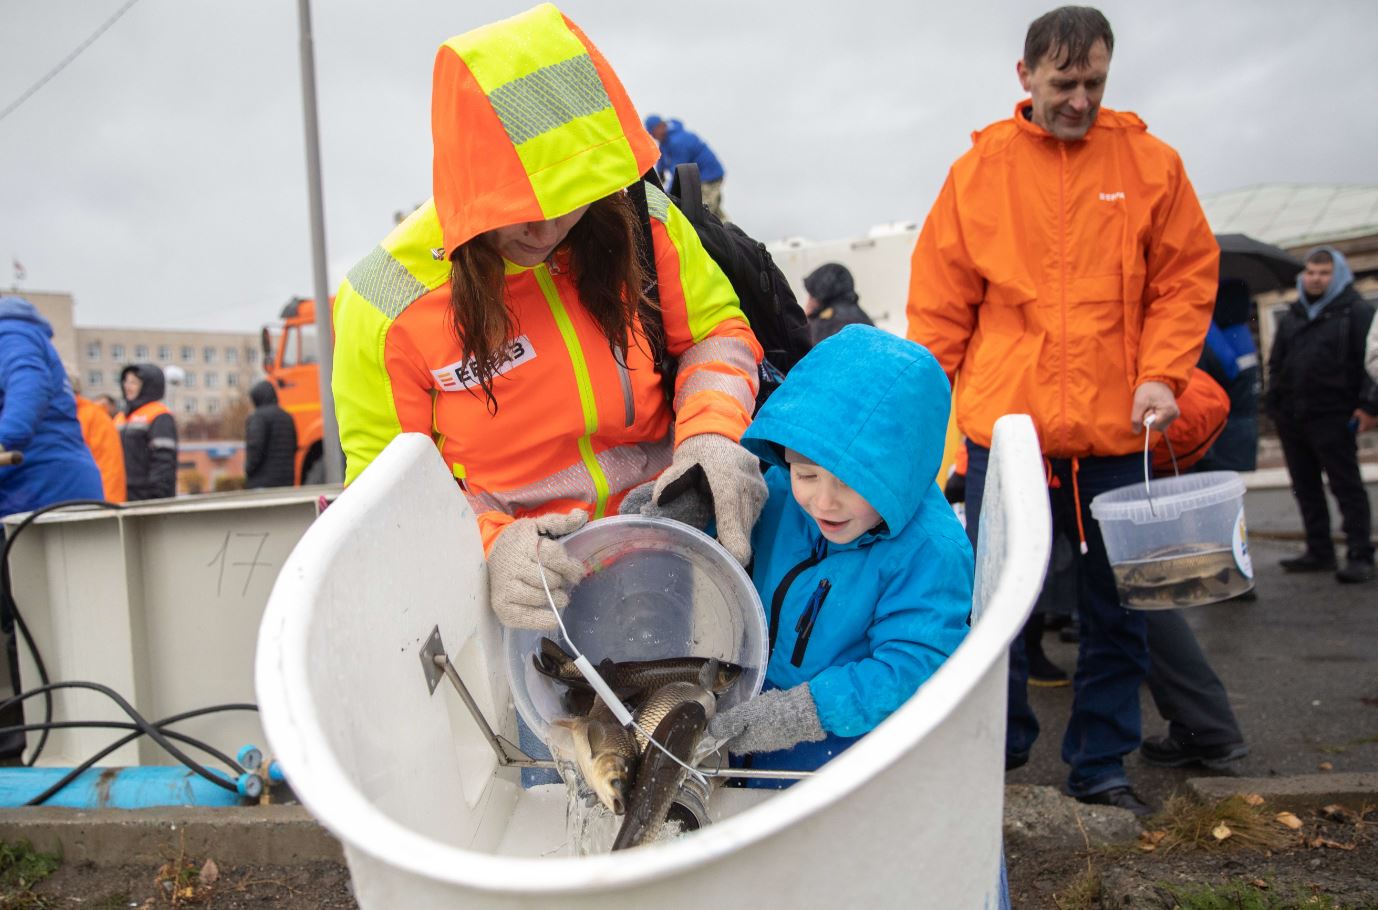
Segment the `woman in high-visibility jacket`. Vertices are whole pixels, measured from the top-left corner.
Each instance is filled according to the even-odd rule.
[[[703,472],[720,540],[744,563],[750,556],[750,532],[766,493],[755,459],[736,443],[751,418],[761,351],[726,277],[703,248],[693,227],[658,189],[646,188],[666,345],[679,364],[672,401],[668,401],[637,311],[647,304],[637,238],[637,216],[625,190],[654,166],[658,152],[614,72],[592,43],[555,7],[548,4],[451,39],[438,50],[433,82],[434,195],[349,272],[335,300],[333,394],[351,483],[399,432],[428,432],[477,513],[490,570],[490,597],[501,621],[512,626],[553,627],[537,567],[537,543],[558,606],[583,570],[554,540],[593,518],[615,513],[629,489],[654,480],[658,504]]]

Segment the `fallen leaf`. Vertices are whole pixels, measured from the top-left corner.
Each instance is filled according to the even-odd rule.
[[[1277,814],[1275,820],[1279,823],[1291,829],[1296,830],[1303,827],[1303,822],[1291,812],[1284,811]]]
[[[1322,771],[1332,771],[1334,767],[1332,763],[1328,761],[1324,761],[1318,764],[1318,769]]]
[[[213,884],[218,878],[219,872],[218,867],[214,860],[208,858],[199,873],[199,880],[202,884],[209,885]]]
[[[1221,823],[1212,830],[1212,836],[1218,841],[1223,841],[1229,838],[1233,833],[1229,827],[1225,824]]]
[[[1248,806],[1255,807],[1262,805],[1265,800],[1261,795],[1254,793],[1243,795],[1242,799]]]

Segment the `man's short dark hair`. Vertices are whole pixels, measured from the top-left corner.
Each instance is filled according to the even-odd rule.
[[[1100,11],[1092,7],[1064,6],[1044,14],[1031,23],[1026,35],[1023,63],[1031,70],[1036,68],[1046,59],[1059,70],[1088,66],[1090,53],[1097,42],[1104,41],[1107,53],[1113,53],[1114,38],[1110,23]]]
[[[1327,250],[1323,249],[1319,249],[1311,253],[1305,260],[1307,264],[1328,264],[1333,265],[1334,259],[1331,253]]]

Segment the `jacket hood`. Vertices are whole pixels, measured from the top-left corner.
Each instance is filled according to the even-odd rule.
[[[768,399],[744,435],[741,444],[764,461],[784,468],[783,448],[793,449],[820,465],[860,494],[884,518],[890,536],[899,534],[918,509],[941,465],[950,408],[951,388],[937,359],[923,346],[870,326],[850,325],[817,345],[791,370],[784,384]]]
[[[443,254],[448,259],[461,244],[486,231],[509,225],[556,218],[631,185],[653,167],[660,154],[613,70],[590,40],[552,4],[545,3],[519,15],[451,38],[440,47],[434,66],[432,108],[434,198],[443,236]]]
[[[251,401],[256,408],[277,403],[278,399],[274,386],[267,380],[261,380],[252,386],[249,393]]]
[[[40,327],[48,337],[52,337],[53,333],[50,323],[31,303],[21,297],[10,295],[0,296],[0,319],[13,319],[30,322]]]
[[[1343,254],[1332,246],[1322,246],[1310,250],[1302,260],[1305,261],[1318,252],[1324,251],[1329,253],[1333,260],[1333,272],[1331,281],[1323,295],[1314,302],[1308,300],[1304,289],[1302,273],[1297,275],[1296,282],[1299,302],[1306,311],[1308,319],[1314,319],[1317,314],[1340,295],[1354,281],[1354,275]]]
[[[133,372],[141,379],[142,386],[138,397],[127,403],[126,413],[132,414],[138,408],[150,402],[163,399],[165,391],[165,377],[161,368],[151,363],[141,363],[124,367],[121,371],[120,376],[121,384],[126,375]]]

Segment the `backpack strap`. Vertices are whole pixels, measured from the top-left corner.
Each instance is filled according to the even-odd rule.
[[[678,207],[690,222],[697,225],[701,222],[701,213],[703,208],[701,177],[697,163],[678,164],[674,173],[674,186],[676,191]]]

